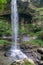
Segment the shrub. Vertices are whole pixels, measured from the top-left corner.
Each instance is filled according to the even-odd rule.
[[[7,35],[11,34],[10,27],[10,25],[8,24],[9,23],[4,20],[1,20],[0,23],[0,36]]]
[[[6,44],[11,43],[7,40],[0,40],[0,44]]]
[[[35,33],[39,31],[41,31],[41,26],[35,25],[33,25],[31,29],[31,31]]]
[[[43,47],[43,41],[39,39],[34,39],[36,40],[31,40],[30,39],[29,44],[33,45],[37,45]]]
[[[0,0],[0,11],[3,12],[5,7],[5,5],[3,5],[7,3],[7,0]]]
[[[43,31],[41,31],[38,36],[39,39],[43,40]]]

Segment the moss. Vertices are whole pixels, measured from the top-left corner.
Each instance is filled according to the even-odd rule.
[[[27,61],[25,61],[23,65],[33,65],[33,64]]]
[[[24,62],[24,59],[22,63],[22,61],[18,62],[14,62],[10,65],[35,65],[31,63],[26,60]]]
[[[0,36],[7,35],[11,35],[10,24],[5,20],[0,20]]]

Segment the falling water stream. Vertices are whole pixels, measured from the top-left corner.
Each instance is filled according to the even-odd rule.
[[[11,16],[12,28],[12,43],[15,47],[16,50],[17,47],[17,45],[18,41],[17,43],[18,37],[18,13],[17,8],[17,4],[16,0],[12,0],[11,5]]]
[[[17,47],[19,47],[18,44],[18,24],[19,26],[18,18],[19,20],[18,16],[18,12],[17,5],[17,1],[16,0],[12,0],[11,3],[11,17],[12,29],[12,46],[10,50],[11,51],[11,55],[9,55],[13,58],[11,59],[17,60],[24,59],[22,58],[27,58],[27,56],[20,50],[21,49]]]

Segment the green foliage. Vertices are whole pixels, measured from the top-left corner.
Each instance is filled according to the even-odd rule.
[[[43,47],[43,41],[39,39],[34,39],[36,40],[31,40],[30,39],[29,44],[36,45]]]
[[[38,36],[39,39],[43,40],[43,31],[41,31]]]
[[[31,31],[35,33],[39,31],[41,31],[41,26],[37,25],[33,25],[31,29]]]
[[[21,61],[19,62],[15,62],[10,65],[35,65],[29,62],[29,61],[25,59],[25,61],[24,59],[22,63]]]
[[[24,24],[24,30],[22,30],[19,26],[19,33],[24,34],[26,34],[30,36],[38,36],[41,31],[42,31],[42,27],[39,25],[35,25],[37,24],[33,25],[32,23],[30,24]]]
[[[19,26],[19,33],[28,34],[30,29],[32,26],[32,24],[24,24],[24,30],[21,29],[21,26]]]
[[[30,44],[30,45],[34,45],[38,46],[43,47],[43,40],[39,39],[33,39],[35,40],[26,41],[22,42],[23,45]]]
[[[0,4],[6,4],[7,2],[7,0],[0,0]]]
[[[10,32],[10,27],[9,23],[4,20],[1,20],[0,23],[0,36],[5,35],[9,35],[11,31]]]
[[[10,42],[11,41],[4,40],[0,40],[0,44],[9,44]]]
[[[7,0],[0,0],[0,12],[3,12],[5,7],[5,4],[7,4]]]
[[[43,7],[39,8],[36,8],[36,11],[43,11]]]
[[[25,61],[23,65],[35,65],[27,61]]]
[[[37,7],[43,7],[43,0],[31,0],[32,4]]]
[[[34,19],[32,20],[38,20],[43,21],[43,7],[38,7],[40,8],[36,7],[35,10],[36,16],[32,18]]]

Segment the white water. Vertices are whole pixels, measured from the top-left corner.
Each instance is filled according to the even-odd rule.
[[[17,8],[17,4],[16,0],[12,0],[11,5],[11,16],[12,28],[12,42],[14,46],[15,44],[15,49],[17,46],[18,34],[18,13]]]
[[[25,58],[27,58],[27,56],[23,53],[22,52],[18,47],[18,41],[17,43],[18,39],[18,24],[19,26],[18,19],[18,13],[17,4],[16,0],[12,0],[11,3],[11,16],[12,28],[12,46],[10,50],[11,51],[11,55],[10,55],[13,61],[14,60],[19,60]]]

